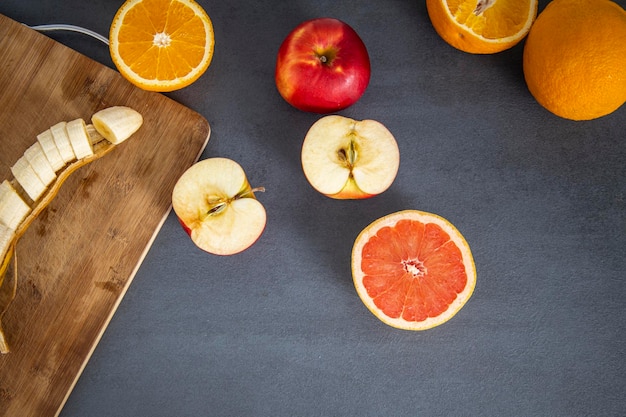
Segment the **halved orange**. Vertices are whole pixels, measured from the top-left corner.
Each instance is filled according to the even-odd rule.
[[[359,296],[368,309],[383,322],[396,328],[408,330],[425,330],[439,325],[449,320],[461,309],[472,295],[476,281],[476,272],[471,250],[463,236],[449,221],[435,214],[414,210],[404,210],[379,218],[365,228],[356,238],[352,253],[352,272],[354,284]]]
[[[538,4],[537,0],[427,0],[426,3],[429,16],[435,30],[445,41],[456,48],[469,53],[482,54],[495,53],[511,48],[526,36],[537,15]]]
[[[193,0],[127,0],[118,10],[111,25],[109,37],[112,60],[122,75],[132,83],[146,90],[166,92],[182,88],[194,82],[206,71],[213,57],[214,45],[214,33],[211,20],[203,8]]]

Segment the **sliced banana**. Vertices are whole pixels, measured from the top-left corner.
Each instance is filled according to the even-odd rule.
[[[67,122],[66,129],[73,151],[77,159],[81,159],[94,154],[91,142],[86,129],[86,125],[83,119],[80,118]]]
[[[55,172],[47,158],[39,142],[36,142],[24,152],[24,156],[45,186],[47,186],[53,182],[56,178]]]
[[[118,144],[124,141],[139,129],[143,123],[143,119],[141,114],[133,109],[125,106],[113,106],[99,111],[94,114],[91,120],[96,130],[110,142],[113,144]]]
[[[57,148],[61,156],[66,163],[71,161],[75,159],[75,155],[70,142],[66,129],[66,122],[60,122],[50,127],[50,130],[54,139]]]
[[[91,124],[87,124],[81,119],[58,123],[38,135],[37,140],[11,168],[14,179],[0,182],[0,255],[0,288],[6,289],[6,285],[2,286],[4,277],[10,265],[14,265],[15,283],[17,279],[17,270],[12,258],[15,254],[15,245],[35,218],[44,210],[57,193],[65,180],[77,169],[105,155],[115,148],[116,144],[123,142],[140,128],[143,122],[141,114],[126,106],[116,106],[102,110],[93,115]],[[10,351],[0,325],[0,354]],[[12,301],[13,293],[3,309]]]
[[[15,230],[1,223],[0,224],[0,254],[5,254],[9,248],[12,242],[15,235]]]
[[[91,144],[93,145],[102,141],[102,140],[106,140],[96,129],[93,125],[94,124],[87,124],[86,127],[87,133],[89,137]]]
[[[26,202],[22,199],[18,193],[8,180],[4,180],[0,185],[0,223],[14,230],[16,230],[22,222],[28,215],[31,211],[31,209]]]
[[[37,135],[37,139],[41,146],[50,164],[55,172],[59,171],[59,170],[65,166],[65,162],[60,154],[58,149],[54,141],[51,130],[47,128],[47,130]]]
[[[18,160],[11,168],[13,175],[17,181],[32,200],[35,201],[45,192],[46,186],[37,175],[29,163],[25,156],[21,156]]]

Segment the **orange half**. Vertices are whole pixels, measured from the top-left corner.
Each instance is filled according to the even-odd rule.
[[[442,324],[454,316],[465,304],[473,293],[476,281],[476,272],[471,250],[463,236],[450,222],[434,214],[413,210],[404,210],[383,217],[373,222],[362,231],[355,241],[352,253],[352,271],[354,284],[359,296],[368,309],[383,322],[396,328],[408,330],[425,330]]]
[[[510,48],[522,40],[528,33],[537,15],[538,4],[537,0],[427,0],[426,3],[429,16],[435,30],[445,41],[456,48],[466,52],[479,54],[496,53]]]
[[[145,90],[166,92],[182,88],[194,82],[206,71],[212,59],[214,48],[214,33],[212,23],[204,9],[193,0],[127,0],[116,13],[109,34],[111,56],[114,63],[122,75],[132,83]]]

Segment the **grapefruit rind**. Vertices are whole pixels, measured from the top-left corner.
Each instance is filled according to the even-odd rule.
[[[358,295],[369,311],[384,323],[395,328],[406,330],[418,331],[430,329],[446,322],[456,315],[469,299],[473,293],[476,282],[476,272],[474,260],[468,243],[460,232],[446,219],[435,214],[416,210],[404,210],[387,215],[376,220],[366,227],[356,238],[352,252],[352,272],[354,285]],[[368,294],[363,282],[363,275],[361,265],[362,259],[361,255],[364,245],[383,227],[396,225],[399,220],[415,220],[425,224],[430,223],[437,225],[450,236],[450,240],[458,247],[461,252],[467,278],[466,285],[444,312],[435,317],[429,317],[422,321],[408,321],[400,317],[396,318],[390,317],[375,305],[374,301]]]

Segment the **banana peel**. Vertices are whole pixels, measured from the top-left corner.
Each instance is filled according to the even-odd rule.
[[[10,351],[8,340],[2,326],[2,319],[9,306],[16,295],[17,285],[17,256],[12,256],[4,258],[7,264],[2,276],[2,280],[0,283],[0,354],[4,354]],[[5,268],[4,261],[2,267]]]

